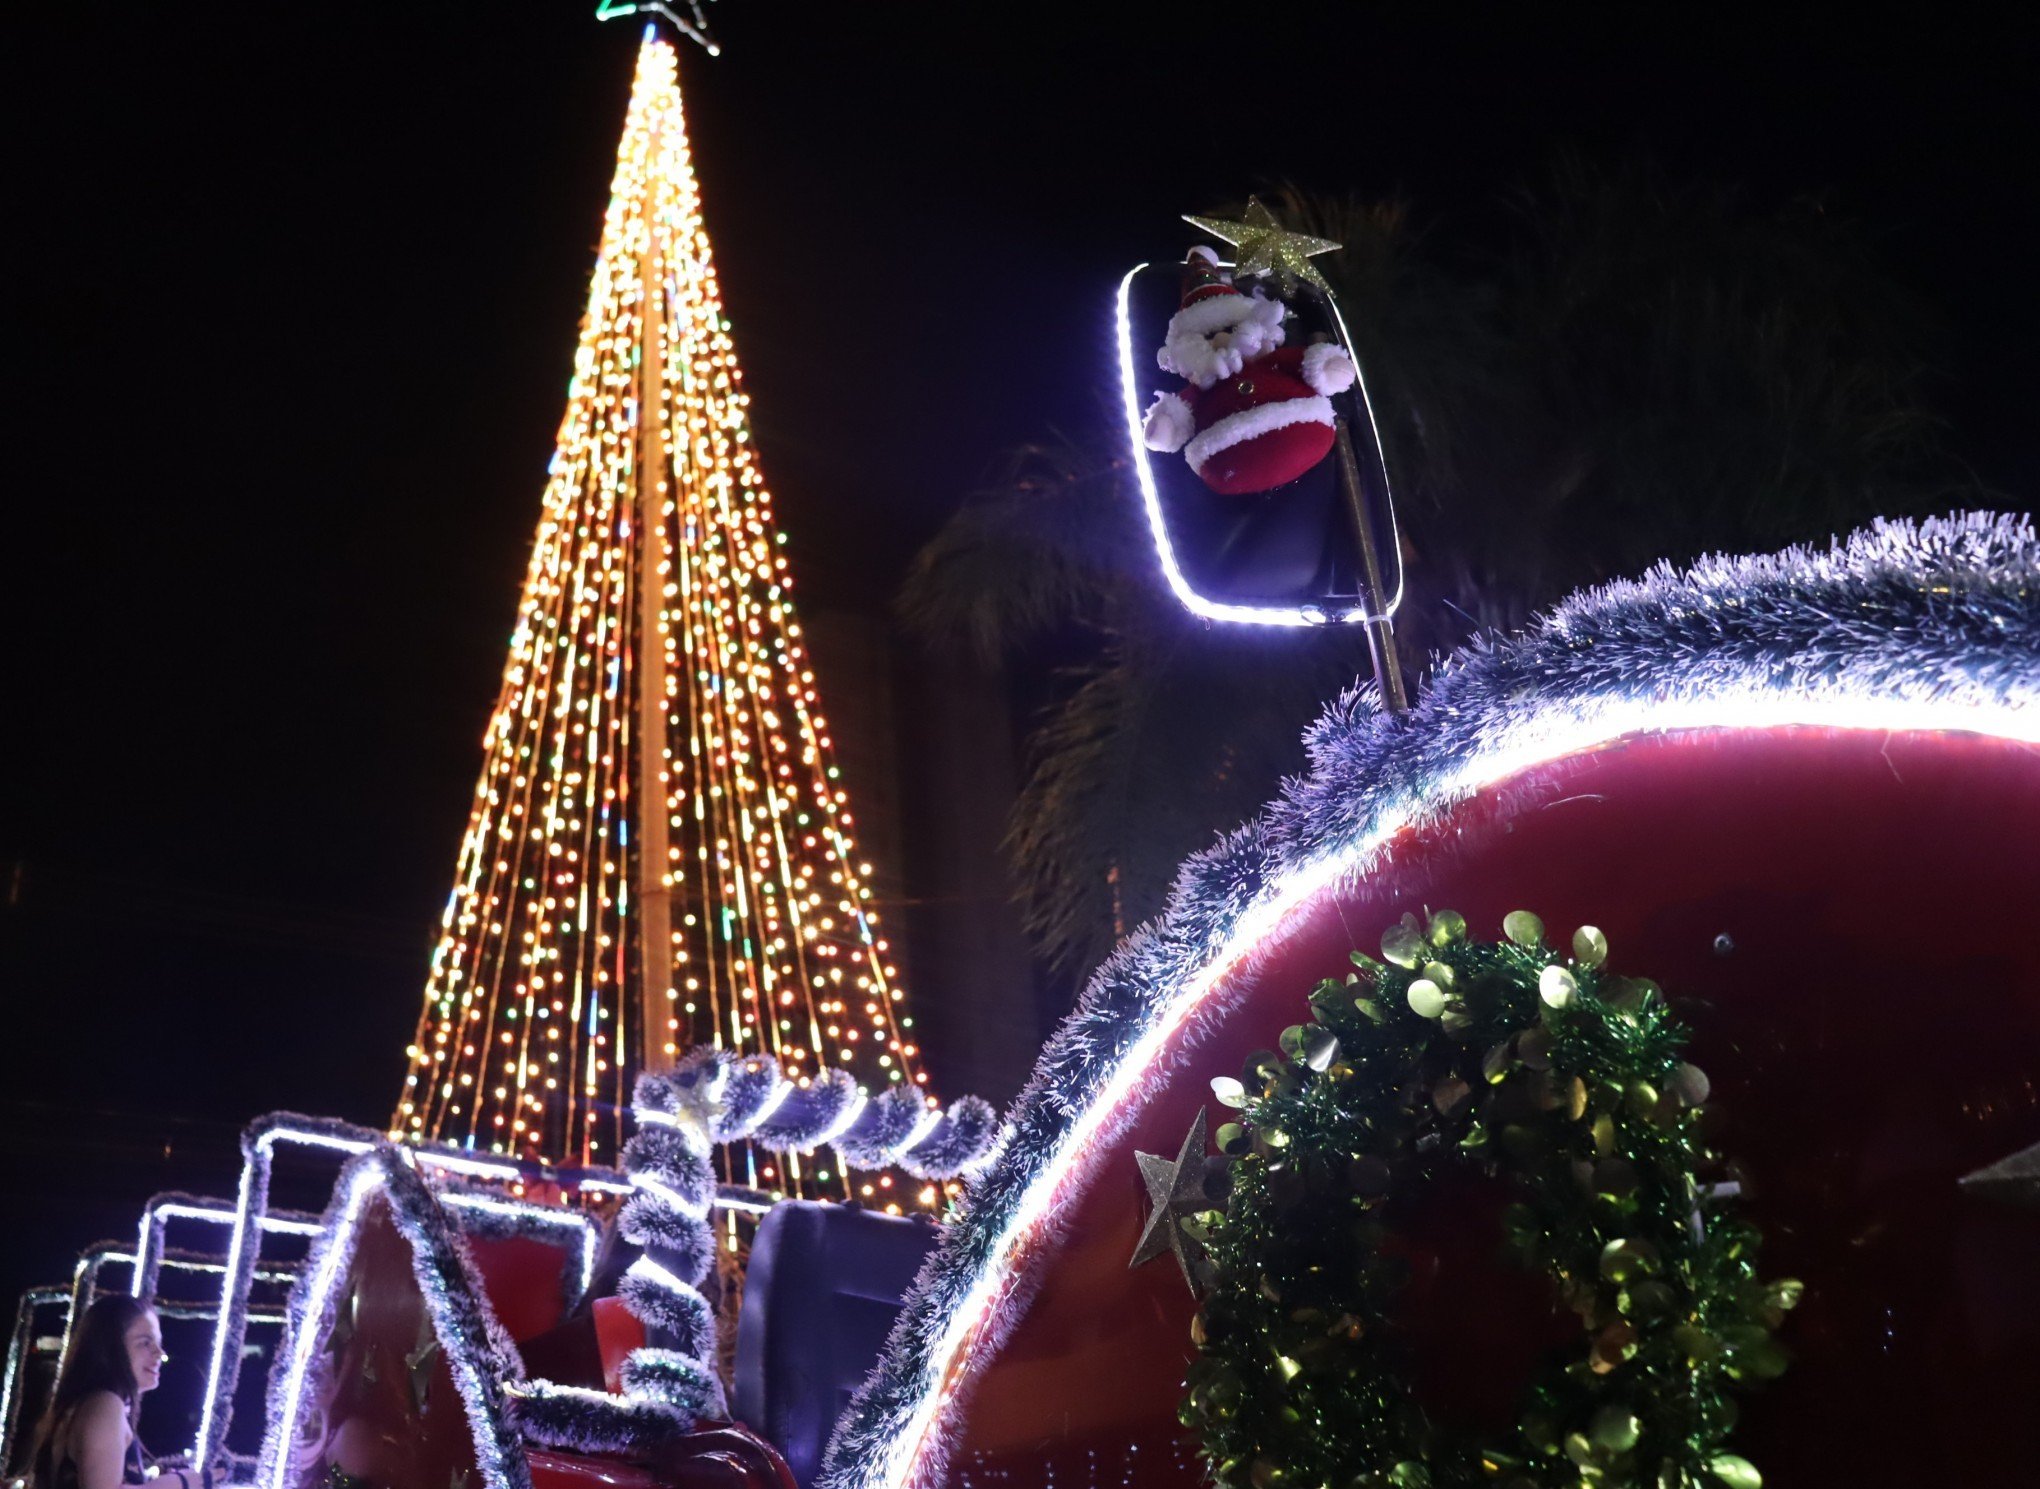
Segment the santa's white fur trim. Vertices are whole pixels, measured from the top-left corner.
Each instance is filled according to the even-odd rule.
[[[1189,441],[1184,453],[1191,467],[1199,472],[1212,457],[1229,448],[1275,430],[1306,422],[1332,425],[1336,417],[1328,398],[1319,396],[1292,399],[1249,407],[1220,419]]]
[[[1157,354],[1158,365],[1203,389],[1240,372],[1245,363],[1283,344],[1283,306],[1278,302],[1234,293],[1207,297],[1182,308],[1170,319],[1165,344]]]
[[[1160,393],[1144,418],[1143,441],[1149,449],[1162,452],[1173,452],[1182,448],[1195,432],[1194,416],[1185,400],[1173,392]]]
[[[1343,347],[1335,343],[1328,342],[1309,347],[1303,352],[1303,379],[1318,393],[1328,395],[1344,392],[1355,383],[1356,373],[1352,359]]]

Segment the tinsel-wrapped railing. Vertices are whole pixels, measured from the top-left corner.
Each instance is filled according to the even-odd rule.
[[[19,1436],[19,1425],[23,1396],[21,1381],[35,1343],[34,1319],[37,1312],[66,1305],[70,1296],[69,1290],[59,1285],[27,1289],[20,1299],[6,1357],[4,1376],[0,1376],[0,1476],[9,1471]]]
[[[460,1229],[418,1168],[417,1155],[380,1139],[367,1151],[352,1158],[343,1170],[299,1284],[292,1294],[282,1347],[269,1380],[267,1426],[256,1481],[260,1489],[288,1489],[310,1465],[294,1461],[303,1403],[318,1396],[318,1373],[332,1366],[323,1344],[336,1318],[370,1201],[379,1195],[386,1201],[393,1226],[409,1245],[412,1269],[429,1318],[467,1412],[482,1481],[486,1489],[530,1489],[530,1470],[512,1421],[512,1392],[522,1380],[522,1358],[494,1315]]]
[[[166,1234],[171,1221],[192,1222],[230,1228],[237,1214],[233,1200],[166,1190],[151,1197],[144,1206],[137,1239],[137,1264],[133,1290],[135,1295],[146,1300],[156,1296],[166,1255]],[[309,1236],[317,1233],[320,1217],[299,1211],[273,1210],[263,1213],[258,1223],[263,1232]]]
[[[834,1144],[846,1163],[867,1169],[897,1165],[918,1178],[942,1179],[970,1172],[988,1160],[1000,1129],[991,1105],[968,1096],[941,1110],[906,1088],[870,1095],[846,1072],[832,1069],[805,1086],[786,1078],[773,1061],[705,1050],[690,1053],[675,1076],[687,1075],[685,1095],[655,1087],[639,1116],[654,1125],[684,1110],[700,1115],[717,1143],[745,1138],[776,1152],[803,1152]],[[352,1123],[279,1111],[252,1122],[242,1135],[243,1173],[233,1202],[177,1193],[158,1195],[144,1211],[135,1248],[121,1251],[120,1260],[138,1257],[133,1287],[147,1297],[158,1287],[167,1221],[174,1219],[211,1221],[229,1228],[198,1435],[188,1455],[192,1461],[218,1462],[225,1450],[263,1236],[274,1232],[314,1235],[325,1222],[294,1212],[270,1211],[268,1197],[274,1151],[280,1144],[325,1150],[347,1158],[376,1150],[383,1135]],[[418,1166],[436,1174],[447,1189],[474,1197],[452,1200],[457,1208],[483,1212],[500,1185],[540,1176],[538,1168],[425,1144],[408,1148]],[[594,1250],[592,1233],[581,1242],[582,1263],[564,1282],[576,1302],[590,1280]],[[606,1172],[576,1175],[589,1188],[614,1188],[642,1199],[642,1187],[629,1176],[614,1184]],[[754,1210],[771,1199],[761,1193],[733,1190],[728,1203]],[[541,1225],[520,1206],[510,1206],[524,1219],[498,1217],[494,1224]],[[493,1224],[478,1212],[466,1217],[468,1228]],[[711,1185],[706,1196],[711,1205],[724,1201],[720,1189]],[[626,1284],[626,1297],[647,1287],[641,1279]],[[115,1243],[106,1243],[103,1262],[114,1260]]]
[[[873,1094],[844,1069],[828,1068],[803,1082],[790,1080],[774,1060],[761,1056],[742,1057],[705,1045],[686,1052],[671,1072],[639,1083],[634,1109],[640,1127],[683,1124],[703,1134],[708,1143],[751,1142],[776,1153],[805,1153],[832,1146],[849,1167],[872,1170],[896,1166],[919,1179],[940,1180],[967,1175],[988,1162],[1001,1132],[996,1109],[981,1098],[967,1095],[942,1108],[916,1088],[901,1085]]]
[[[806,1152],[832,1145],[846,1164],[863,1169],[897,1165],[920,1178],[943,1179],[970,1172],[988,1160],[1000,1135],[996,1111],[980,1098],[965,1097],[943,1109],[904,1086],[871,1095],[845,1070],[829,1070],[803,1084],[788,1079],[774,1060],[701,1047],[687,1053],[670,1073],[640,1075],[633,1107],[640,1129],[624,1146],[623,1162],[633,1190],[618,1218],[623,1237],[643,1250],[617,1287],[625,1306],[646,1326],[651,1343],[626,1357],[622,1396],[535,1380],[510,1389],[517,1422],[532,1441],[587,1452],[641,1451],[728,1414],[715,1366],[716,1318],[699,1287],[716,1259],[711,1214],[720,1203],[755,1209],[770,1205],[770,1195],[717,1185],[711,1158],[715,1145],[747,1140],[776,1152]]]

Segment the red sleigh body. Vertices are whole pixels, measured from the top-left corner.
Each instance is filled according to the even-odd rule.
[[[1303,1016],[1303,994],[1407,910],[1451,906],[1492,937],[1508,910],[1531,907],[1555,928],[1600,925],[1619,965],[1670,989],[1699,1031],[1693,1058],[1715,1076],[1737,1149],[1758,1176],[1749,1206],[1766,1233],[1766,1265],[1814,1281],[1786,1336],[1795,1367],[1747,1403],[1738,1442],[1774,1485],[1924,1481],[1958,1462],[1971,1482],[2015,1482],[2034,1388],[2040,1215],[1961,1199],[1956,1179],[2040,1136],[2040,983],[2018,933],[2040,906],[2040,758],[2030,746],[1961,735],[1786,730],[1699,732],[1637,739],[1527,769],[1444,819],[1394,842],[1359,883],[1329,888],[1297,906],[1258,954],[1212,990],[1194,1027],[1155,1053],[1156,1078],[1056,1199],[1057,1227],[1023,1262],[1034,1302],[963,1387],[945,1481],[961,1486],[1016,1480],[1187,1487],[1203,1480],[1177,1417],[1195,1302],[1169,1259],[1128,1273],[1144,1212],[1133,1152],[1173,1153],[1220,1075]],[[1529,1362],[1510,1335],[1497,1276],[1448,1270],[1432,1328],[1416,1330],[1442,1413],[1518,1388]]]
[[[1782,1333],[1792,1368],[1746,1398],[1734,1441],[1775,1489],[1842,1483],[2017,1482],[2031,1467],[2026,1422],[2040,1389],[2040,1211],[2001,1204],[1963,1178],[2040,1142],[2040,846],[2040,572],[2030,527],[1977,521],[1863,534],[1845,551],[1712,565],[1580,598],[1523,638],[1468,655],[1438,675],[1415,715],[1392,721],[1339,710],[1312,735],[1313,769],[1261,818],[1187,866],[1167,913],[1107,961],[1013,1114],[1015,1137],[935,1263],[830,1459],[839,1489],[986,1489],[1014,1483],[1185,1489],[1206,1480],[1195,1437],[1178,1422],[1195,1299],[1168,1258],[1128,1271],[1149,1208],[1134,1153],[1174,1154],[1221,1077],[1307,1016],[1306,994],[1406,913],[1451,908],[1491,940],[1509,910],[1534,910],[1563,942],[1583,923],[1605,931],[1614,969],[1664,986],[1729,1116],[1768,1270],[1806,1280],[1805,1300]],[[1402,1316],[1419,1403],[1444,1422],[1516,1411],[1545,1338],[1469,1209],[1402,1240],[1420,1281]]]

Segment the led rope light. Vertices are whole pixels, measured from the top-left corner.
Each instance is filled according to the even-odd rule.
[[[108,1244],[89,1247],[80,1253],[74,1265],[70,1301],[61,1338],[59,1360],[68,1357],[75,1321],[92,1302],[97,1290],[98,1272],[108,1263],[134,1265],[135,1255]]]
[[[158,1301],[151,1306],[160,1317],[174,1320],[205,1321],[217,1318],[217,1308],[211,1305],[185,1304]],[[248,1317],[250,1324],[282,1325],[289,1320],[286,1313],[250,1310]]]
[[[511,1381],[503,1383],[506,1396],[521,1399],[529,1399],[542,1394],[582,1402],[596,1410],[613,1409],[622,1398],[605,1390],[562,1384],[550,1381],[538,1382]]]
[[[313,1128],[280,1127],[264,1132],[256,1142],[266,1154],[279,1142],[289,1142],[305,1146],[322,1148],[354,1155],[369,1151],[375,1144],[370,1140],[341,1135]]]
[[[489,1162],[441,1152],[427,1147],[413,1147],[407,1150],[414,1154],[419,1165],[482,1178],[513,1182],[524,1177],[523,1171],[512,1165]]]
[[[130,1292],[138,1298],[143,1297],[156,1268],[164,1263],[158,1261],[157,1250],[164,1245],[164,1224],[171,1219],[183,1219],[223,1225],[233,1223],[237,1212],[223,1201],[196,1203],[184,1200],[168,1200],[158,1197],[145,1204],[138,1231],[137,1258]],[[261,1230],[272,1233],[316,1236],[321,1232],[318,1220],[266,1215],[260,1221]]]
[[[895,1159],[911,1150],[927,1139],[944,1120],[944,1113],[939,1109],[931,1108],[923,1112],[907,1136],[891,1148],[891,1157]]]
[[[364,1167],[354,1173],[346,1193],[343,1208],[319,1265],[306,1286],[300,1317],[306,1322],[292,1340],[277,1422],[270,1423],[267,1430],[285,1444],[297,1441],[297,1417],[306,1371],[322,1340],[321,1331],[312,1324],[323,1317],[334,1286],[352,1259],[351,1237],[366,1200],[382,1179],[375,1167]],[[268,1489],[288,1489],[290,1462],[289,1453],[278,1453]]]
[[[648,1256],[640,1256],[627,1270],[627,1274],[637,1276],[654,1283],[668,1291],[685,1296],[698,1293],[695,1289],[663,1265]]]
[[[601,1235],[593,1221],[582,1212],[554,1208],[465,1193],[441,1192],[438,1199],[452,1207],[476,1210],[512,1218],[528,1223],[573,1230],[577,1233],[579,1268],[579,1297],[585,1297],[592,1283]]]
[[[642,1125],[657,1126],[688,1134],[695,1139],[698,1146],[705,1148],[710,1145],[707,1133],[702,1123],[690,1116],[653,1110],[640,1110],[635,1113],[636,1120]]]
[[[225,1263],[173,1255],[165,1258],[161,1264],[164,1270],[172,1270],[210,1275],[220,1275],[226,1272]],[[298,1273],[290,1271],[268,1271],[258,1270],[255,1275],[257,1280],[266,1283],[294,1283]],[[216,1316],[217,1308],[216,1304],[206,1304],[206,1317]],[[157,1300],[151,1300],[151,1306],[157,1306]]]
[[[262,1212],[266,1212],[269,1175],[274,1149],[281,1142],[355,1155],[371,1150],[374,1142],[337,1129],[315,1126],[295,1118],[261,1130],[247,1146],[235,1206],[219,1310],[208,1359],[206,1383],[191,1460],[200,1464],[212,1461],[216,1429],[223,1437],[221,1391],[230,1336],[246,1295],[242,1280],[251,1222],[261,1231]]]
[[[440,1191],[439,1197],[443,1203],[458,1208],[469,1209],[585,1232],[589,1229],[589,1220],[580,1212],[530,1204],[483,1195]]]
[[[210,1463],[214,1424],[232,1312],[238,1303],[237,1284],[246,1243],[259,1162],[263,1168],[262,1181],[266,1189],[268,1148],[259,1139],[255,1151],[243,1164],[222,1287],[220,1307],[209,1350],[206,1384],[191,1462]]]
[[[633,1185],[636,1190],[656,1197],[679,1213],[698,1220],[707,1218],[711,1205],[689,1201],[676,1189],[648,1173],[640,1173],[634,1176]]]
[[[11,1336],[5,1364],[4,1376],[0,1376],[0,1469],[11,1461],[17,1427],[16,1415],[22,1403],[17,1384],[34,1339],[33,1319],[36,1311],[68,1302],[69,1294],[62,1288],[42,1287],[25,1290],[18,1304],[15,1326]]]
[[[752,1124],[754,1128],[767,1123],[775,1115],[798,1088],[793,1080],[785,1080],[774,1089],[753,1115]],[[636,1113],[641,1121],[645,1112],[639,1108]]]
[[[817,1148],[832,1144],[850,1130],[862,1115],[870,1100],[869,1094],[860,1088],[855,1096],[846,1106],[843,1112],[817,1136],[812,1146]]]

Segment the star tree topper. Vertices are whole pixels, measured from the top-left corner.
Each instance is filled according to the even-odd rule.
[[[1152,1208],[1128,1268],[1138,1267],[1166,1251],[1173,1252],[1192,1292],[1199,1291],[1208,1266],[1202,1247],[1183,1232],[1182,1218],[1215,1208],[1222,1203],[1223,1181],[1228,1161],[1206,1155],[1206,1110],[1201,1107],[1174,1161],[1161,1156],[1139,1152],[1135,1155]]]
[[[720,48],[709,33],[702,0],[682,0],[691,16],[691,20],[680,15],[674,7],[659,0],[600,0],[595,14],[598,21],[629,17],[641,13],[662,17],[685,37],[701,46],[711,56],[720,56]]]
[[[1243,276],[1273,274],[1280,295],[1293,295],[1298,278],[1329,294],[1329,286],[1309,258],[1343,247],[1339,242],[1287,231],[1266,207],[1250,196],[1244,222],[1187,215],[1182,219],[1236,247],[1235,274]]]

